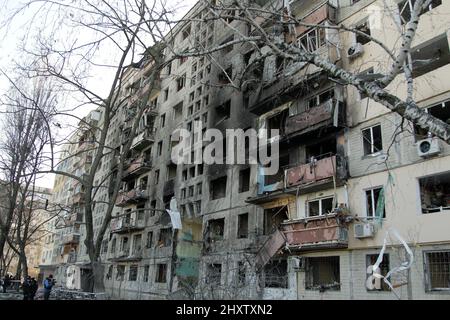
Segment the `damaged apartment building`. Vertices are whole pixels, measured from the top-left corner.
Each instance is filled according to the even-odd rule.
[[[289,63],[273,56],[255,64],[256,50],[250,43],[232,45],[211,56],[174,58],[161,72],[157,88],[153,87],[147,111],[141,120],[138,134],[133,140],[114,214],[102,248],[106,291],[112,297],[132,299],[159,299],[174,298],[207,299],[448,299],[450,292],[450,170],[450,147],[440,140],[408,123],[400,133],[401,118],[351,87],[331,78],[321,69],[311,65]],[[192,132],[200,121],[202,134],[208,129],[279,129],[279,136],[268,136],[267,144],[276,139],[279,143],[279,171],[267,176],[263,165],[211,164],[198,163],[177,165],[171,161],[171,150],[176,144],[170,138],[179,127]],[[443,80],[449,72],[450,56],[448,34],[450,26],[443,13],[450,11],[450,3],[433,0],[422,16],[412,50],[412,60],[431,60],[414,68],[415,99],[428,113],[450,123],[450,86]],[[346,25],[381,40],[388,47],[394,47],[413,1],[379,0],[301,1],[289,1],[289,12],[308,23],[329,26]],[[388,56],[378,45],[364,36],[334,28],[297,26],[279,29],[272,20],[262,23],[263,30],[275,30],[282,41],[295,42],[305,50],[313,52],[347,70],[370,77],[388,68]],[[207,48],[234,40],[237,31],[250,35],[256,31],[232,16],[236,13],[231,9],[227,20],[190,20],[186,17],[207,17],[200,1],[173,30],[173,51],[166,48],[166,58],[192,47]],[[406,272],[393,274],[389,280],[394,289],[389,288],[383,281],[370,282],[370,268],[378,258],[385,238],[393,227],[414,255],[413,266]],[[133,104],[148,89],[146,80],[153,63],[143,60],[142,64],[130,67],[125,78],[127,94],[133,94],[121,114],[114,118],[108,144],[119,151],[127,136]],[[394,237],[390,236],[379,269],[383,276],[407,260],[406,248]],[[182,221],[182,229],[174,229],[167,211],[175,198]],[[103,165],[98,180],[112,172],[111,186],[118,158],[112,157]],[[387,89],[406,93],[405,82],[397,78]],[[251,78],[237,90],[236,84],[244,72]],[[81,245],[77,261],[88,261]],[[95,211],[99,227],[102,217],[102,206]],[[252,5],[269,6],[271,1],[252,1]],[[101,191],[99,196],[108,199],[110,190]],[[260,47],[263,54],[268,48]]]

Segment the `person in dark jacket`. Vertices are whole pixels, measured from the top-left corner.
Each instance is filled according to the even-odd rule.
[[[7,273],[4,277],[3,284],[3,293],[6,293],[6,289],[9,287],[11,282],[10,281],[10,277]]]
[[[30,291],[30,299],[28,300],[34,300],[34,298],[38,289],[38,284],[35,278],[33,278],[35,277],[31,278]]]
[[[44,281],[44,300],[49,300],[51,291],[53,286],[54,286],[56,281],[53,279],[53,275],[51,273]]]
[[[31,277],[29,276],[27,276],[22,284],[23,296],[23,300],[30,300],[31,292]]]

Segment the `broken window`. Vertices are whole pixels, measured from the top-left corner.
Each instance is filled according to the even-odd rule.
[[[166,283],[167,279],[167,264],[157,264],[157,270],[155,282],[158,283]]]
[[[189,197],[193,197],[194,195],[194,186],[189,186],[188,191],[188,195]]]
[[[245,264],[243,261],[239,261],[238,264],[237,281],[239,287],[244,287],[246,284],[246,275]]]
[[[271,117],[266,120],[269,138],[273,138],[271,130],[278,130],[279,134],[280,135],[284,135],[286,124],[286,120],[289,115],[289,109],[286,109]]]
[[[148,181],[148,177],[146,176],[140,179],[140,188],[141,190],[145,190],[147,189]]]
[[[200,195],[202,194],[202,183],[198,183],[196,187],[197,191],[197,194]]]
[[[245,213],[238,215],[238,221],[237,238],[240,239],[244,238],[248,238],[248,213]]]
[[[226,219],[222,218],[221,219],[217,219],[211,220],[208,221],[209,234],[209,238],[210,242],[214,242],[223,240],[224,238],[224,232],[225,220]]]
[[[326,91],[316,95],[308,100],[308,106],[307,104],[308,109],[318,106],[319,106],[330,100],[334,98],[334,89],[328,89],[330,90],[326,90]]]
[[[153,245],[153,232],[151,231],[147,233],[147,239],[146,246],[147,248],[151,248]]]
[[[152,209],[156,209],[156,200],[152,200],[150,203],[150,208]],[[150,216],[154,216],[155,215],[155,211],[154,210],[150,210]]]
[[[160,118],[161,127],[162,129],[165,125],[165,114],[162,114]]]
[[[240,170],[239,175],[239,192],[245,192],[249,191],[250,187],[250,168],[246,168],[248,169]]]
[[[199,164],[197,167],[197,175],[202,175],[203,173],[203,164]]]
[[[390,269],[389,264],[390,266],[389,259],[389,254],[383,254],[382,262],[380,263],[379,268],[379,272],[382,276],[386,276],[388,273]],[[366,259],[367,277],[371,276],[373,272],[371,267],[375,264],[378,257],[378,254],[368,254],[370,255],[366,255]],[[381,279],[376,279],[375,277],[374,282],[374,288],[369,290],[366,286],[367,291],[389,291],[390,289],[388,285]]]
[[[109,265],[108,270],[106,274],[106,280],[110,280],[112,277],[113,269],[113,265]]]
[[[450,290],[450,251],[436,251],[432,252],[425,252],[424,262],[425,266],[424,266],[426,278],[426,291],[446,291]]]
[[[155,182],[155,184],[158,184],[159,182],[159,176],[160,172],[159,170],[155,170],[154,178]]]
[[[272,260],[264,266],[264,287],[269,288],[288,288],[288,275],[287,260],[283,259],[279,260]]]
[[[422,213],[424,214],[448,211],[450,210],[450,173],[442,173],[439,174],[419,179]]]
[[[157,150],[157,155],[159,156],[163,155],[162,154],[163,141],[159,141],[158,143]]]
[[[439,119],[448,124],[450,124],[450,100],[448,100],[439,103],[435,105],[429,107],[425,109],[426,112]],[[427,131],[416,125],[414,125],[414,129],[416,138],[416,140],[421,139],[427,138],[429,136],[434,136],[430,134]]]
[[[340,256],[332,256],[330,257],[307,257],[305,261],[305,276],[306,278],[305,289],[310,290],[318,290],[322,291],[329,290],[340,290]]]
[[[169,92],[169,88],[165,89],[164,88],[163,93],[164,101],[167,101],[168,99]]]
[[[279,227],[283,221],[288,219],[288,215],[287,206],[281,206],[283,207],[278,207],[267,209],[264,210],[264,235],[269,235]]]
[[[382,142],[381,125],[375,125],[375,126],[362,130],[363,144],[364,151],[364,155],[368,155],[376,153],[382,151],[383,147],[382,146]]]
[[[225,85],[230,83],[232,81],[230,80],[232,77],[232,68],[231,66],[226,69],[220,72],[218,76],[218,80],[219,84]]]
[[[370,26],[369,24],[369,20],[365,20],[357,25],[355,28],[356,30],[365,34],[369,36],[371,36]],[[356,38],[356,42],[361,44],[363,45],[370,42],[371,41],[370,38],[367,37],[359,33],[357,33],[355,34]]]
[[[331,157],[336,154],[336,139],[337,138],[333,137],[310,145],[305,145],[306,163],[310,163],[314,161],[314,160],[318,160]]]
[[[172,243],[172,228],[162,228],[164,229],[160,229],[160,231],[158,243],[158,247],[166,247],[171,245]]]
[[[131,281],[135,281],[137,280],[138,270],[138,266],[136,265],[131,265],[129,269],[129,279],[127,280]]]
[[[366,203],[366,209],[367,207],[366,215],[368,218],[379,217],[386,218],[385,209],[385,204],[384,187],[376,187],[378,188],[373,188],[365,191]]]
[[[441,67],[450,63],[450,51],[446,33],[416,47],[411,49],[411,56],[413,63],[413,67],[412,76],[415,78],[437,69]]]
[[[306,32],[298,39],[298,43],[301,48],[306,51],[310,52],[314,52],[320,48],[322,46],[326,44],[326,42],[325,29],[321,27],[316,27]]]
[[[307,204],[307,215],[308,217],[319,216],[327,214],[330,214],[333,210],[333,203],[334,197],[326,197],[328,198],[316,199],[318,200],[308,201]]]
[[[172,163],[167,166],[167,181],[169,181],[176,178],[176,175],[177,165],[176,165]]]
[[[118,265],[116,271],[116,280],[118,281],[122,281],[124,280],[125,270],[125,266],[123,265]]]
[[[194,178],[195,176],[195,166],[194,166],[190,168],[189,169],[189,173],[191,178]]]
[[[176,123],[181,121],[183,117],[183,102],[179,102],[176,106],[173,107],[173,119]]]
[[[218,199],[223,198],[226,196],[226,192],[227,176],[224,176],[211,181],[210,182],[210,196],[211,200],[215,200]]]
[[[273,175],[264,175],[264,183],[266,186],[284,181],[285,172],[284,171],[287,166],[289,166],[290,159],[289,157],[289,153],[287,149],[285,150],[281,149],[283,150],[280,150],[279,161],[279,168],[277,173]]]
[[[141,254],[142,236],[141,234],[137,235],[134,235],[133,242],[133,255],[137,255]]]
[[[413,10],[415,0],[404,0],[398,4],[399,9],[400,13],[401,21],[402,24],[406,24],[411,18],[411,13]],[[433,9],[442,4],[442,0],[432,0],[426,9],[421,12],[421,14],[423,14]]]
[[[216,285],[220,285],[221,281],[222,265],[223,264],[219,264],[215,263],[217,264],[211,264],[207,265],[207,275],[205,279],[205,281],[207,284]]]
[[[143,271],[144,269],[143,280],[144,282],[148,282],[149,278],[149,273],[150,267],[149,265],[145,265]]]

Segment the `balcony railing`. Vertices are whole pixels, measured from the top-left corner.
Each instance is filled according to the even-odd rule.
[[[346,224],[342,222],[334,213],[326,216],[320,216],[285,222],[282,225],[282,230],[285,235],[289,247],[299,250],[336,248],[344,248],[348,247],[348,230]]]
[[[130,161],[123,173],[123,180],[126,180],[131,179],[148,171],[151,169],[152,165],[150,160],[147,160],[143,157],[141,157]]]
[[[314,159],[309,163],[290,168],[286,170],[286,186],[287,188],[301,185],[305,186],[320,182],[325,182],[329,179],[336,177],[336,157],[337,156],[333,155],[328,157],[317,160]]]
[[[121,191],[117,197],[115,205],[119,207],[122,207],[132,203],[139,203],[148,199],[148,196],[145,194],[145,190],[141,190],[141,189],[136,188],[130,191]]]
[[[145,220],[138,220],[134,218],[130,218],[125,217],[121,218],[112,219],[110,226],[111,232],[120,234],[129,233],[141,230],[145,228]]]
[[[140,150],[148,146],[152,143],[154,142],[154,135],[156,131],[156,128],[152,127],[153,128],[147,128],[136,136],[133,140],[132,143],[131,148],[136,150]]]
[[[79,234],[71,233],[73,234],[68,234],[63,236],[62,242],[64,245],[69,244],[78,244],[80,240],[80,236]]]
[[[286,121],[286,126],[285,131],[286,135],[292,135],[299,136],[306,133],[311,132],[324,127],[332,125],[332,126],[339,127],[343,125],[345,121],[344,112],[344,104],[334,99],[330,99],[320,105],[313,107],[306,111],[288,118]]]

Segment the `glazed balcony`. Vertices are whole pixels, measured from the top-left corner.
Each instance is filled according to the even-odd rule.
[[[138,189],[134,189],[130,191],[121,191],[118,195],[116,200],[115,205],[119,207],[123,207],[126,206],[130,204],[135,204],[140,203],[146,201],[149,197],[145,194],[145,190]]]
[[[149,146],[153,143],[154,143],[155,139],[156,128],[152,127],[153,128],[147,128],[136,136],[137,137],[134,137],[132,142],[131,149],[138,150],[138,151],[143,149]]]
[[[120,217],[122,218],[118,218],[112,219],[110,226],[110,229],[112,233],[122,234],[131,233],[137,231],[143,230],[145,227],[145,221],[143,220],[138,220],[134,218],[130,217]]]
[[[309,110],[287,118],[286,122],[285,133],[287,136],[296,137],[327,127],[332,127],[339,128],[345,126],[345,111],[343,103],[334,99],[330,99],[319,105],[311,108]]]
[[[282,223],[282,229],[290,249],[302,251],[321,249],[346,248],[348,247],[348,228],[336,214],[330,214],[326,216],[321,216],[311,217],[299,220],[294,220]]]
[[[123,175],[122,179],[125,180],[129,180],[134,178],[150,170],[151,170],[152,165],[150,160],[147,160],[143,157],[141,157],[130,161],[127,165],[123,173]]]

